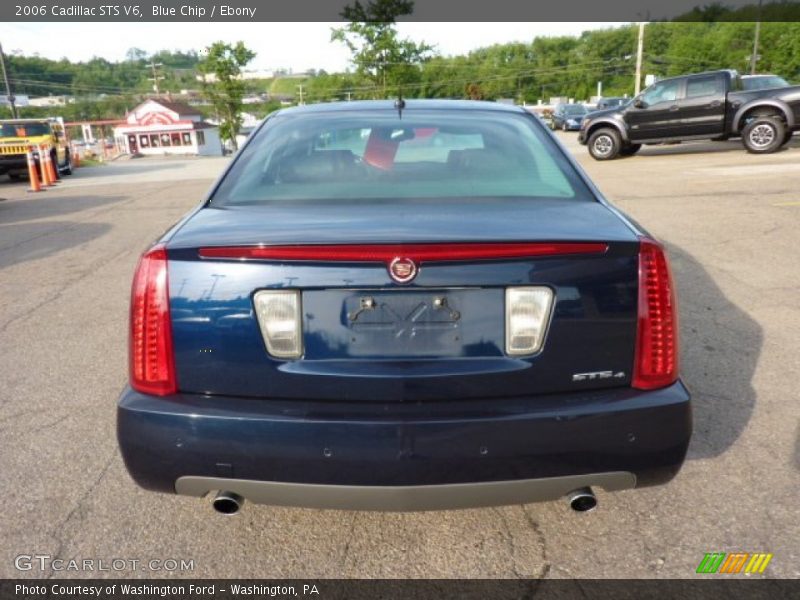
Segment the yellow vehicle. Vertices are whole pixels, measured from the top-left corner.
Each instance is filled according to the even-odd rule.
[[[0,120],[0,175],[7,173],[13,179],[27,177],[27,151],[29,146],[34,146],[34,156],[38,168],[39,164],[39,148],[47,144],[50,148],[50,157],[56,167],[57,176],[71,174],[72,170],[71,158],[62,118],[40,118],[38,119],[24,119]]]

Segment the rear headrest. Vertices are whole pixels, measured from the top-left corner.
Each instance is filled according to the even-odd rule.
[[[286,164],[282,166],[280,179],[284,182],[293,183],[324,182],[342,180],[350,177],[355,163],[355,156],[351,150],[322,150],[313,152],[309,155],[296,157],[287,160]]]
[[[479,171],[493,170],[499,168],[507,168],[510,166],[507,159],[495,150],[482,148],[470,148],[472,149],[452,150],[448,153],[447,162],[451,167],[463,170],[481,170]]]

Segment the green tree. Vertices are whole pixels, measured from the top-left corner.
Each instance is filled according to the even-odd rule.
[[[355,77],[351,74],[347,73],[341,74],[329,74],[321,71],[315,76],[305,80],[303,84],[306,89],[306,97],[309,102],[320,102],[344,100],[353,95],[352,91],[357,85]]]
[[[369,0],[364,4],[357,0],[353,4],[345,7],[340,15],[350,23],[344,27],[332,29],[331,40],[344,43],[352,54],[352,61],[356,68],[356,72],[373,90],[372,96],[376,96],[379,90],[382,97],[386,97],[387,91],[418,82],[420,78],[420,65],[432,57],[435,48],[423,42],[416,43],[408,39],[399,39],[395,22],[397,17],[412,14],[414,2],[410,0]]]
[[[236,137],[242,123],[241,115],[245,85],[241,78],[241,69],[255,57],[255,53],[249,49],[240,41],[232,45],[220,41],[214,43],[206,49],[206,55],[198,64],[198,69],[203,76],[202,90],[207,99],[211,102],[220,119],[220,135],[223,140],[229,140],[235,150],[237,148]]]
[[[132,47],[127,50],[126,55],[126,61],[131,62],[143,63],[146,59],[147,55],[146,51],[137,47]]]

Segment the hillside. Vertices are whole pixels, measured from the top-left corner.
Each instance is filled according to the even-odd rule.
[[[553,96],[586,98],[595,93],[598,82],[602,82],[605,95],[632,94],[637,30],[635,24],[586,32],[577,37],[538,37],[528,42],[514,42],[475,50],[465,55],[434,58],[420,65],[403,85],[402,94],[408,97],[468,97],[490,99],[509,97],[519,102],[532,102]],[[199,58],[196,51],[162,51],[150,57],[141,50],[132,47],[124,61],[112,62],[99,57],[86,62],[56,61],[34,56],[8,56],[9,77],[15,93],[34,96],[67,94],[85,100],[83,108],[73,110],[82,118],[100,117],[133,105],[151,90],[151,71],[147,65],[151,60],[164,64],[159,69],[161,90],[197,89],[196,69]],[[753,22],[648,23],[646,31],[643,73],[659,76],[722,68],[748,70],[754,30]],[[299,84],[303,86],[305,100],[309,102],[337,99],[380,97],[383,92],[351,73],[331,74],[321,73],[307,77],[279,77],[269,80],[251,80],[247,82],[248,91],[291,98],[297,96]],[[792,81],[800,80],[800,22],[764,22],[761,28],[759,72],[774,72]],[[396,94],[397,90],[387,88],[387,94]],[[698,12],[698,18],[709,16]]]

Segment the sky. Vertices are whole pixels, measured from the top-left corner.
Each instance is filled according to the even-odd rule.
[[[215,41],[242,41],[258,54],[247,69],[290,69],[297,73],[313,68],[333,72],[344,71],[349,65],[349,53],[342,43],[330,43],[330,29],[342,23],[30,23],[1,23],[0,28],[0,41],[6,54],[20,53],[54,59],[65,57],[73,61],[84,61],[97,56],[113,61],[124,60],[127,49],[137,47],[151,53],[161,50],[199,50]],[[586,30],[613,27],[619,23],[433,23],[416,22],[397,24],[401,36],[435,45],[442,56],[455,55],[492,44],[519,41],[528,42],[538,36],[577,35]]]

